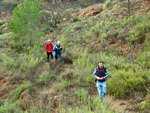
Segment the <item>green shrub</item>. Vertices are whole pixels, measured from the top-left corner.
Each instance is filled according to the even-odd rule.
[[[143,76],[138,74],[140,73],[136,73],[131,70],[127,71],[123,70],[116,70],[115,74],[114,72],[111,79],[109,79],[108,84],[108,89],[109,93],[114,95],[116,97],[121,98],[125,98],[132,94],[135,91],[140,91],[138,92],[146,91],[145,82],[145,80],[141,77]]]
[[[80,19],[76,17],[76,18],[71,19],[73,20],[71,21],[76,22],[80,21]]]
[[[106,23],[102,21],[100,21],[100,22],[91,28],[91,33],[92,31],[94,35],[95,33],[96,38],[98,35],[102,41],[103,40],[107,37],[107,32],[109,29],[110,24],[108,22]]]
[[[21,104],[17,101],[16,101],[12,103],[10,103],[6,101],[4,104],[5,105],[0,106],[0,113],[23,113],[23,112],[19,106]]]
[[[6,68],[10,70],[11,69],[18,71],[22,71],[21,72],[32,70],[38,66],[39,62],[41,62],[42,58],[38,59],[40,58],[33,56],[35,55],[30,54],[32,55],[23,54],[19,54],[21,55],[17,55],[16,57],[2,56],[1,55],[0,59],[2,62],[1,61],[0,66],[3,66],[1,67]]]
[[[19,61],[21,61],[20,66],[20,70],[23,71],[31,70],[37,67],[39,63],[41,60],[40,59],[35,57],[36,56],[31,55],[27,55],[23,54],[25,55],[21,55],[18,60]]]
[[[149,90],[145,98],[145,100],[147,104],[148,105],[144,105],[145,111],[146,112],[148,112],[150,109],[150,87]]]
[[[147,33],[145,43],[145,47],[148,48],[149,47],[150,39],[150,33]]]
[[[133,61],[135,59],[127,60],[125,57],[119,56],[115,54],[108,54],[104,53],[88,55],[87,57],[88,52],[84,52],[82,51],[79,58],[74,60],[74,66],[79,68],[76,68],[81,71],[75,71],[74,73],[76,77],[79,77],[80,81],[82,81],[83,84],[87,86],[90,85],[90,87],[93,83],[94,79],[92,76],[92,74],[94,70],[97,66],[99,61],[101,60],[105,62],[104,65],[107,67],[110,78],[108,84],[108,92],[116,97],[122,98],[126,98],[128,94],[129,95],[130,95],[134,92],[132,91],[137,91],[142,92],[142,91],[146,92],[146,83],[150,82],[148,81],[150,80],[146,78],[149,74],[144,70],[142,70],[142,67],[141,67]],[[117,81],[118,82],[113,82],[113,81]],[[136,73],[134,72],[135,70],[136,72]],[[90,72],[90,76],[89,74]],[[136,75],[136,79],[135,77]],[[124,90],[125,89],[127,90]]]
[[[92,73],[94,70],[94,68],[96,68],[90,59],[92,57],[88,57],[88,49],[84,49],[86,50],[80,52],[80,54],[76,60],[75,58],[73,64],[76,68],[74,71],[75,76],[83,82],[79,84],[83,84],[82,83],[86,85],[90,85],[93,81]]]
[[[0,36],[2,34],[2,30],[0,28]],[[0,44],[1,44],[1,43],[0,42]]]
[[[7,22],[4,20],[0,20],[0,25],[2,25]]]
[[[149,14],[145,16],[143,16],[139,14],[135,15],[134,15],[129,18],[125,18],[122,20],[118,20],[114,19],[113,18],[111,22],[106,20],[100,20],[97,24],[92,27],[90,31],[89,36],[93,37],[94,36],[99,38],[103,41],[104,39],[108,39],[112,37],[116,37],[114,38],[125,41],[132,45],[135,44],[143,43],[143,42],[147,37],[149,33],[150,27]]]
[[[38,83],[43,83],[44,84],[48,81],[49,77],[49,72],[47,71],[42,72],[39,76]]]
[[[13,42],[15,41],[11,42],[9,46],[10,46],[11,49],[14,49],[18,52],[22,52],[23,51],[23,47],[21,43],[17,42]]]
[[[70,80],[74,79],[75,75],[74,74],[74,70],[67,70],[61,73],[59,78],[60,78],[64,80]]]
[[[40,74],[39,73],[39,77],[37,81],[39,83],[45,84],[49,81],[48,80],[56,78],[56,77],[55,73],[56,75],[55,71],[49,70],[51,71],[46,70],[44,71]],[[48,69],[49,69],[49,68],[48,67]]]
[[[108,108],[108,107],[106,103],[99,103],[99,100],[91,97],[86,93],[84,92],[87,92],[83,90],[84,94],[88,96],[89,97],[82,97],[88,99],[84,101],[89,102],[87,103],[81,104],[80,102],[79,106],[69,107],[64,107],[63,105],[59,105],[58,110],[60,113],[116,113],[112,111]],[[80,95],[84,95],[80,93],[78,93],[80,94],[76,93],[80,96]]]
[[[23,6],[22,4],[16,5],[18,6],[14,9],[13,14],[13,20],[12,18],[9,24],[9,27],[11,31],[15,34],[15,38],[14,36],[13,39],[15,42],[21,43],[24,48],[23,44],[24,45],[30,45],[30,46],[34,44],[35,44],[36,41],[42,36],[42,32],[39,30],[39,26],[43,12],[40,11],[40,0],[25,0]]]
[[[13,101],[17,100],[22,92],[26,89],[30,87],[31,87],[31,85],[30,81],[27,81],[26,84],[23,84],[19,86],[19,87],[15,89],[10,92],[10,95]]]
[[[135,24],[131,29],[129,33],[129,37],[128,39],[127,37],[128,41],[130,41],[131,44],[138,43],[143,43],[140,41],[144,39],[141,38],[147,38],[145,37],[147,33],[150,33],[148,31],[150,30],[150,26],[149,21],[150,23],[149,18],[149,13],[148,15],[144,17],[140,15],[134,16],[136,17],[131,17],[130,22],[132,18],[134,21],[131,22],[134,24]]]
[[[82,51],[79,58],[74,60],[74,63],[73,63],[75,67],[79,67],[77,69],[81,70],[79,71],[75,71],[75,75],[80,77],[81,80],[85,82],[83,83],[87,85],[93,84],[91,83],[95,80],[93,80],[92,74],[94,70],[98,65],[98,62],[101,60],[105,62],[105,64],[104,64],[107,68],[109,73],[111,74],[109,75],[113,74],[114,70],[118,70],[123,69],[127,70],[131,69],[135,70],[136,69],[140,69],[138,65],[133,64],[129,61],[128,63],[127,61],[124,57],[120,57],[114,54],[105,54],[107,53],[94,54],[87,56],[85,56],[89,53],[85,51],[83,53]]]
[[[64,53],[66,49],[68,46],[68,39],[63,37],[62,39],[61,37],[60,43],[61,41],[61,45],[63,49],[62,52]]]
[[[148,105],[149,104],[145,101],[144,100],[141,104],[141,108],[140,109],[144,111],[146,108],[147,110]]]
[[[74,66],[78,69],[74,69],[74,74],[76,78],[80,79],[81,82],[80,85],[83,83],[85,86],[94,85],[94,79],[92,76],[92,74],[94,70],[97,66],[99,61],[101,60],[104,61],[104,66],[106,66],[108,70],[110,77],[108,84],[108,92],[116,97],[122,98],[126,98],[127,96],[125,95],[130,95],[134,92],[132,91],[137,91],[142,92],[142,91],[146,92],[146,88],[148,81],[149,83],[148,75],[149,75],[146,70],[143,70],[141,66],[135,63],[135,59],[131,59],[129,60],[126,58],[122,56],[119,56],[115,54],[111,53],[109,54],[103,53],[88,55],[88,52],[86,52],[88,50],[82,51],[79,57],[80,58],[74,59]],[[117,81],[118,82],[113,82],[113,81]],[[135,77],[136,75],[136,79]],[[127,90],[124,90],[125,89]]]
[[[133,29],[129,32],[130,36],[128,39],[130,42],[128,43],[132,44],[139,43],[140,39],[139,41],[140,36],[139,38],[140,33],[134,29]]]
[[[73,49],[72,48],[68,48],[70,47],[66,48],[65,52],[63,54],[63,61],[66,63],[72,64],[73,60],[73,57],[76,57],[74,56],[73,55],[73,51],[69,49]]]
[[[75,85],[77,80],[72,81],[70,80],[63,80],[62,82],[58,84],[57,88],[61,90],[62,91],[63,91]]]
[[[137,60],[142,67],[145,68],[150,68],[150,59],[149,61],[150,55],[150,50],[149,49],[142,52],[138,55]]]
[[[141,102],[140,105],[141,103],[140,109],[143,111],[141,112],[148,113],[150,109],[150,89],[147,93],[147,95],[145,97],[144,101]]]
[[[40,108],[33,105],[33,106],[30,106],[30,108],[28,109],[24,113],[43,113],[40,109]],[[48,112],[48,113],[51,113],[51,112]],[[46,112],[47,113],[47,112]]]
[[[83,89],[77,89],[75,93],[77,96],[78,101],[85,104],[88,103],[89,99],[88,97],[89,97],[88,91],[87,91]]]
[[[111,0],[106,0],[105,4],[104,5],[105,8],[111,7],[113,5],[113,1]]]
[[[4,105],[4,101],[2,100],[0,100],[0,106],[3,106]]]
[[[0,62],[1,60],[0,65],[2,67],[4,67],[8,69],[12,69],[17,67],[17,65],[14,59],[8,56],[2,56],[1,54],[0,58]]]

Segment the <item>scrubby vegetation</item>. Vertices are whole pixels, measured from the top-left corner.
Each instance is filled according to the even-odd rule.
[[[114,15],[110,12],[116,3],[115,1],[108,0],[102,5],[106,8],[102,13],[86,17],[80,18],[72,14],[78,12],[78,7],[75,9],[67,8],[62,11],[56,26],[51,27],[52,18],[49,14],[49,21],[43,23],[42,16],[43,11],[40,11],[40,4],[39,0],[25,0],[24,5],[18,5],[15,9],[13,15],[13,20],[12,18],[8,26],[2,26],[8,21],[0,20],[0,48],[1,46],[0,55],[0,83],[6,77],[8,77],[8,84],[16,84],[18,86],[8,92],[7,99],[2,99],[0,94],[0,113],[54,113],[58,112],[63,113],[111,113],[120,112],[111,108],[111,102],[114,99],[132,99],[139,103],[136,107],[136,112],[148,112],[150,108],[150,69],[150,47],[149,49],[150,39],[149,35],[150,27],[150,12],[144,15],[137,13],[127,17],[127,15],[123,15],[123,19],[120,19],[119,15]],[[109,96],[105,99],[103,103],[100,103],[92,74],[95,68],[97,67],[99,60],[103,60],[108,70],[110,77],[107,81],[108,92],[107,93]],[[46,54],[44,50],[45,41],[49,38],[51,38],[54,44],[59,39],[64,50],[62,51],[63,57],[63,64],[61,64],[57,61],[50,60],[49,64],[46,61]],[[120,13],[122,7],[119,7],[118,12],[115,13]],[[7,27],[11,28],[6,31],[3,27]],[[118,1],[121,6],[125,3]],[[122,112],[127,112],[131,110],[127,109]],[[41,33],[45,31],[45,36]],[[31,4],[31,7],[27,7]]]

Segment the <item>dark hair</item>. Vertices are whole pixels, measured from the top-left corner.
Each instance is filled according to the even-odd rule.
[[[104,64],[104,62],[102,61],[98,62]]]

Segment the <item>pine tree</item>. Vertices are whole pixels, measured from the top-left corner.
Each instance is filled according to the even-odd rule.
[[[42,15],[41,11],[40,10],[40,0],[24,0],[24,4],[22,5],[23,4],[16,5],[18,6],[14,9],[13,14],[13,18],[10,22],[9,26],[11,30],[15,35],[12,38],[14,41],[18,43],[19,41],[19,44],[26,45],[30,45],[30,46],[34,44],[41,36],[42,33],[39,28],[40,22]]]

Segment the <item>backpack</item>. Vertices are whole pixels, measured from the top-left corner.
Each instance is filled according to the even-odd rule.
[[[95,76],[96,75],[97,75],[98,72],[102,72],[103,71],[104,72],[104,76],[106,76],[106,68],[104,66],[102,70],[99,70],[99,66],[96,70]],[[100,81],[105,81],[105,79],[104,79]],[[95,79],[95,83],[97,80],[98,79]]]

